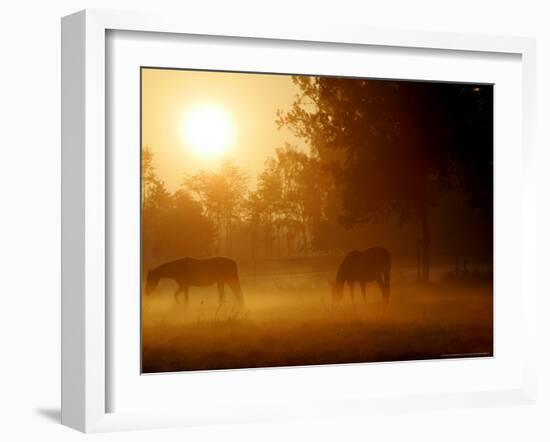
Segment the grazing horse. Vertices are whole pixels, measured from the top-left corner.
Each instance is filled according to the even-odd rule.
[[[236,262],[230,259],[221,257],[217,257],[206,259],[196,259],[187,257],[181,259],[165,263],[154,269],[148,271],[146,282],[145,293],[149,295],[157,286],[161,279],[170,279],[175,280],[178,285],[174,295],[176,302],[179,302],[179,294],[183,293],[186,306],[188,302],[189,287],[193,286],[202,287],[206,287],[216,283],[218,288],[219,300],[220,306],[224,301],[224,287],[226,283],[229,286],[240,304],[244,303],[239,280]]]
[[[340,265],[337,274],[333,292],[334,299],[342,299],[344,286],[348,283],[352,304],[354,301],[354,285],[357,281],[360,284],[362,297],[366,302],[366,282],[377,282],[382,291],[383,299],[386,304],[389,300],[390,284],[391,256],[387,249],[380,247],[375,247],[362,251],[355,250],[348,253]]]

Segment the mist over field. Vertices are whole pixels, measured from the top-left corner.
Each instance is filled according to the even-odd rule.
[[[347,290],[343,299],[337,302],[332,299],[328,273],[304,273],[258,278],[242,277],[242,286],[246,305],[240,309],[230,292],[226,293],[226,303],[219,308],[216,287],[190,289],[189,306],[174,301],[173,285],[167,282],[155,294],[143,296],[142,369],[144,373],[196,370],[285,366],[491,356],[493,352],[493,299],[490,275],[482,274],[455,281],[452,274],[441,275],[442,280],[429,286],[416,282],[410,269],[396,270],[389,305],[383,303],[379,287],[374,282],[367,285],[366,303],[356,288],[353,305]]]

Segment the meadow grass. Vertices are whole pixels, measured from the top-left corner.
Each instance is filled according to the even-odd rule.
[[[389,305],[383,305],[378,287],[368,285],[366,303],[362,298],[357,287],[353,306],[348,293],[339,303],[333,303],[329,288],[320,283],[305,285],[296,284],[265,286],[243,286],[245,297],[245,308],[239,308],[228,291],[224,305],[219,309],[215,287],[191,290],[189,306],[175,302],[168,289],[143,299],[142,336],[142,371],[146,373],[197,370],[394,361],[476,356],[491,356],[493,352],[493,298],[491,284],[470,284],[454,282],[423,285],[411,283],[398,283],[393,287]]]

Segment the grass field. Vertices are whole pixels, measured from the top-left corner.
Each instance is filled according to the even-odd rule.
[[[189,306],[175,302],[171,294],[173,287],[164,285],[153,295],[143,297],[142,338],[142,371],[146,373],[198,370],[388,361],[458,357],[491,356],[493,351],[493,306],[492,285],[487,283],[435,283],[427,285],[412,283],[398,283],[393,286],[390,303],[384,306],[377,285],[369,284],[367,288],[367,299],[364,303],[357,286],[353,306],[347,291],[344,299],[337,304],[333,303],[326,282],[288,282],[284,284],[243,284],[246,305],[240,310],[228,290],[225,304],[218,309],[216,287],[191,289]]]

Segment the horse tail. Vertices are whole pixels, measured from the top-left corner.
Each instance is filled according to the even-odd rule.
[[[388,257],[386,269],[384,277],[384,289],[386,300],[388,300],[389,299],[390,291],[391,268],[391,254],[390,256],[388,252]]]
[[[244,300],[242,291],[239,279],[237,279],[235,283],[235,293],[238,300],[239,304],[244,304]]]
[[[232,261],[232,269],[229,284],[238,301],[241,306],[244,302],[243,295],[239,277],[238,270],[236,262]]]

